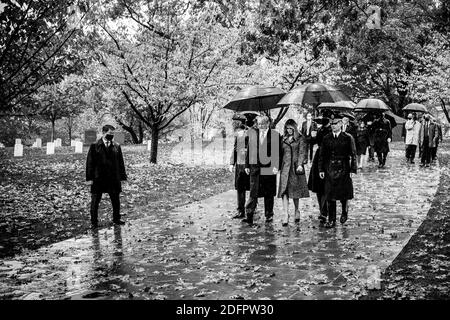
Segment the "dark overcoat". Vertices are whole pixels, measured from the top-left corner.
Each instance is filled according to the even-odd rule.
[[[230,164],[235,166],[235,189],[240,191],[245,190],[250,190],[250,180],[249,175],[246,174],[245,169],[246,153],[247,155],[248,138],[246,134],[235,136],[234,141],[234,145],[232,153],[230,160]]]
[[[121,185],[121,181],[125,181],[127,178],[124,163],[123,156],[120,145],[114,142],[107,148],[104,143],[102,138],[95,143],[91,144],[87,155],[86,168],[86,181],[93,181],[91,188],[91,193],[120,193],[122,190]]]
[[[281,156],[280,178],[278,192],[278,197],[282,197],[286,192],[289,198],[304,198],[309,197],[308,187],[305,174],[296,174],[296,169],[299,165],[303,165],[304,160],[307,159],[308,151],[304,136],[299,135],[290,141],[286,138],[282,139]]]
[[[373,132],[374,136],[374,148],[377,153],[385,153],[389,152],[389,143],[386,141],[389,137],[392,141],[392,133],[390,121],[384,118],[382,119],[377,119],[373,122],[372,127]]]
[[[324,137],[331,132],[331,126],[322,126],[318,131],[316,136],[313,141],[318,145],[318,147],[314,155],[313,161],[311,167],[308,180],[308,189],[315,193],[323,194],[324,188],[324,183],[323,179],[320,179],[319,173],[319,169],[318,164],[320,148]]]
[[[369,133],[367,128],[363,128],[359,127],[356,131],[356,138],[355,142],[356,144],[356,152],[358,156],[361,155],[365,155],[367,147],[370,145]]]
[[[319,166],[320,172],[325,172],[324,185],[324,196],[326,200],[347,200],[353,198],[353,183],[349,173],[357,173],[356,160],[356,149],[353,137],[347,133],[341,132],[336,139],[332,133],[325,136],[320,149],[319,160]]]
[[[276,175],[272,173],[273,168],[279,169],[281,154],[281,138],[278,132],[273,129],[269,129],[264,140],[260,142],[260,130],[251,128],[247,131],[248,139],[248,150],[246,158],[246,168],[250,169],[250,197],[256,198],[259,197],[272,197],[276,196]]]

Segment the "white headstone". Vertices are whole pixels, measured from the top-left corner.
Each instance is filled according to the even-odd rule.
[[[42,148],[42,139],[40,138],[36,138],[35,144],[36,142],[36,147],[41,148]]]
[[[4,144],[0,142],[0,148],[5,148]]]
[[[21,144],[15,144],[14,149],[14,157],[22,157],[23,155],[23,145]]]
[[[21,139],[15,139],[15,144],[21,144]]]
[[[57,138],[56,140],[55,138],[54,145],[56,147],[60,147],[62,146],[62,142],[61,138]]]
[[[35,141],[32,146],[32,148],[36,148],[37,147],[37,143]]]
[[[71,140],[71,147],[75,147],[76,145],[76,141],[75,140]]]
[[[151,149],[151,140],[148,140],[147,143],[147,150],[150,151]]]
[[[55,144],[52,142],[48,142],[47,144],[47,148],[46,153],[47,155],[54,154],[55,152]]]
[[[83,143],[79,141],[75,141],[75,153],[83,153]]]

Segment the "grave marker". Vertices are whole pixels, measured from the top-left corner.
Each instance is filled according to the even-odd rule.
[[[15,144],[21,144],[21,139],[16,138],[15,140]]]
[[[46,150],[46,154],[49,155],[54,154],[55,152],[55,144],[52,142],[47,142]]]
[[[84,144],[89,145],[95,143],[97,140],[97,131],[95,130],[86,130],[84,136]]]
[[[57,138],[54,142],[54,146],[56,147],[60,147],[62,146],[62,142],[61,138]]]
[[[22,157],[23,155],[23,145],[21,144],[15,144],[14,149],[14,157]]]
[[[124,144],[125,140],[125,133],[123,132],[115,132],[114,137],[114,141],[119,144],[122,145]]]
[[[40,138],[36,138],[35,144],[36,142],[36,147],[41,148],[42,148],[42,139]]]
[[[79,141],[75,141],[75,153],[83,153],[83,143]]]

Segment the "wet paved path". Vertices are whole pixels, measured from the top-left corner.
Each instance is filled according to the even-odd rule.
[[[380,170],[372,163],[354,178],[355,198],[351,203],[348,223],[329,230],[319,227],[316,218],[318,212],[315,195],[301,201],[301,222],[297,227],[293,222],[287,227],[281,227],[281,201],[276,199],[275,218],[273,224],[265,224],[260,204],[254,226],[250,227],[230,218],[233,213],[235,202],[235,190],[230,191],[159,216],[150,213],[148,218],[129,222],[124,226],[100,230],[79,238],[65,241],[0,262],[0,294],[2,298],[25,299],[63,299],[67,298],[130,299],[354,299],[361,294],[370,280],[370,275],[387,267],[406,243],[425,217],[439,181],[439,166],[423,169],[417,165],[405,165],[403,144],[397,143],[389,155],[386,168]]]

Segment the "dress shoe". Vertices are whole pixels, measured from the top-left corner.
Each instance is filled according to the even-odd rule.
[[[343,213],[340,218],[340,223],[343,224],[347,221],[348,217],[348,214],[347,213]]]
[[[336,226],[336,222],[334,221],[330,221],[332,222],[328,222],[325,224],[325,228],[334,228]]]
[[[412,159],[410,162],[411,164],[415,164],[415,163]]]
[[[120,220],[113,220],[113,223],[117,225],[123,225],[126,223],[124,221]]]
[[[253,219],[251,218],[246,218],[241,220],[243,221],[241,222],[244,222],[250,225],[254,224],[253,223]]]
[[[267,216],[265,222],[268,223],[272,223],[273,221],[273,216],[269,216],[268,218]]]
[[[426,164],[425,167],[428,168],[430,167],[430,164]]]
[[[245,213],[240,212],[242,213],[237,212],[239,213],[237,213],[231,218],[236,219],[240,219],[245,218]]]
[[[285,227],[289,226],[288,225],[288,222],[284,221],[286,222],[282,222],[282,226]]]

